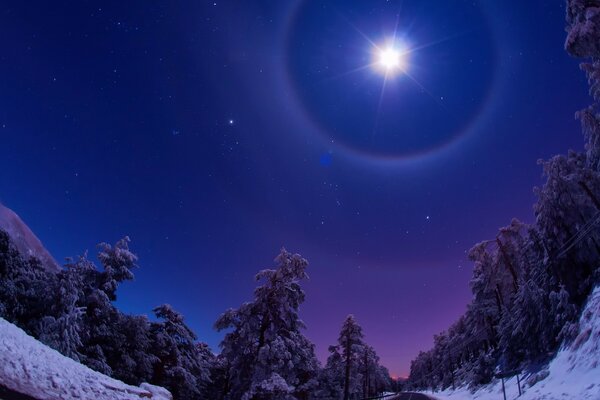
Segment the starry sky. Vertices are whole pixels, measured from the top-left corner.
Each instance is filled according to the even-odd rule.
[[[58,259],[95,249],[95,244],[129,235],[141,262],[135,281],[122,284],[117,305],[129,313],[145,313],[166,301],[182,312],[199,337],[217,351],[221,335],[211,327],[221,312],[251,298],[256,271],[270,266],[282,246],[309,259],[309,280],[304,285],[308,297],[300,312],[321,360],[326,360],[327,346],[334,343],[345,315],[353,313],[384,363],[395,376],[406,376],[412,358],[463,313],[471,297],[468,284],[473,269],[464,254],[474,243],[489,238],[514,217],[532,222],[533,186],[543,182],[537,160],[583,145],[574,113],[589,103],[585,78],[564,50],[564,5],[562,1],[360,1],[332,0],[147,2],[133,1],[4,1],[0,8],[0,200],[19,214]],[[403,69],[383,72],[376,64],[377,49],[390,45],[402,50]]]

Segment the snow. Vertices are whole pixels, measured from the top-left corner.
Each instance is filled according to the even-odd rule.
[[[569,346],[561,349],[556,356],[549,364],[547,368],[537,373],[521,378],[523,390],[523,395],[518,398],[518,388],[515,376],[505,381],[507,400],[556,400],[561,399],[600,400],[600,285],[593,292],[590,296],[587,304],[582,313],[579,323],[579,335]],[[503,400],[501,381],[499,380],[489,385],[484,387],[473,393],[466,388],[460,388],[454,391],[450,390],[427,395],[440,400]]]
[[[20,253],[25,256],[37,258],[47,270],[58,272],[61,269],[59,265],[37,237],[21,219],[18,215],[0,203],[0,229],[7,233]]]
[[[0,384],[14,391],[42,400],[66,400],[75,399],[118,400],[146,398],[157,400],[172,400],[172,396],[166,389],[145,383],[139,387],[131,386],[90,369],[46,346],[32,337],[16,326],[0,318]]]

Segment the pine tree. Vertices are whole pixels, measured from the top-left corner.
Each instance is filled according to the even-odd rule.
[[[300,331],[305,327],[298,315],[299,306],[304,301],[305,295],[300,285],[300,281],[307,278],[305,270],[308,264],[300,255],[288,253],[284,248],[276,259],[277,269],[263,270],[257,274],[256,279],[264,282],[254,291],[254,300],[243,304],[240,308],[227,310],[217,321],[215,327],[219,330],[232,329],[225,337],[221,344],[222,354],[227,360],[229,367],[230,388],[227,399],[257,400],[262,399],[287,399],[293,396],[306,400],[316,384],[316,376],[318,365],[314,352],[314,346]]]
[[[548,326],[548,312],[545,301],[547,294],[531,279],[523,279],[509,311],[505,314],[501,323],[500,334],[501,339],[500,344],[505,365],[503,370],[511,370],[519,367],[525,361],[536,361],[550,349],[554,342],[548,340],[545,330]]]
[[[213,400],[223,400],[229,392],[230,381],[229,372],[229,367],[227,359],[221,354],[211,357],[210,368],[210,380],[205,391],[205,398]]]
[[[155,365],[153,383],[168,388],[176,398],[187,399],[203,399],[203,392],[210,380],[210,357],[206,345],[196,343],[197,337],[185,323],[182,315],[176,311],[167,303],[153,309],[156,316],[164,321],[152,325],[153,342],[152,348],[159,361]]]
[[[364,350],[364,346],[362,328],[355,320],[354,315],[348,315],[343,324],[338,339],[338,347],[342,357],[344,369],[344,391],[343,400],[350,400],[350,395],[356,393],[359,384],[358,379],[358,366],[360,361],[360,357]]]
[[[81,333],[84,328],[83,319],[85,308],[82,304],[84,293],[84,276],[81,272],[86,259],[80,259],[81,264],[69,261],[64,270],[59,272],[58,279],[54,288],[54,297],[48,305],[46,313],[50,314],[42,318],[35,333],[39,340],[69,357],[79,361],[81,357],[80,351],[83,345],[81,338]]]
[[[411,365],[410,385],[420,388],[446,386],[449,371],[453,380],[476,385],[486,383],[492,378],[494,367],[507,370],[545,361],[577,332],[576,318],[581,306],[600,277],[600,134],[600,115],[598,108],[600,97],[600,2],[596,0],[567,0],[567,37],[565,48],[573,56],[591,59],[580,65],[587,75],[594,104],[577,113],[585,139],[585,152],[569,152],[541,162],[546,180],[543,186],[534,190],[538,198],[534,207],[535,222],[531,227],[514,220],[510,226],[501,229],[495,240],[483,242],[471,249],[469,257],[475,263],[471,284],[473,299],[464,316],[445,333],[435,337],[433,350],[420,353]]]
[[[81,335],[83,344],[82,351],[82,362],[91,368],[110,376],[115,376],[116,368],[122,357],[126,339],[121,330],[122,315],[112,303],[116,298],[116,291],[119,283],[125,279],[132,279],[133,275],[129,269],[135,266],[136,256],[128,250],[129,239],[126,237],[116,243],[114,247],[104,243],[100,243],[98,257],[104,267],[104,271],[99,271],[91,260],[87,259],[87,254],[80,256],[74,264],[67,267],[80,275],[83,282],[83,287],[81,295],[81,306],[85,308],[83,319],[84,328]]]
[[[81,362],[95,370],[128,383],[137,385],[145,381],[169,387],[178,398],[186,399],[203,398],[202,392],[209,381],[209,369],[214,357],[206,345],[195,341],[195,334],[183,323],[183,317],[168,306],[157,307],[155,314],[165,322],[151,324],[146,316],[132,316],[121,313],[113,303],[119,283],[133,279],[132,269],[136,268],[137,256],[129,250],[129,238],[124,238],[112,246],[104,243],[99,245],[98,258],[104,267],[101,272],[88,258],[86,253],[75,260],[69,259],[64,269],[56,273],[48,271],[34,258],[24,259],[12,243],[7,233],[0,231],[0,316],[18,325],[37,338],[65,355]]]
[[[359,370],[360,370],[362,377],[362,394],[364,398],[366,398],[376,394],[379,388],[385,385],[384,377],[381,376],[382,372],[379,362],[379,357],[371,346],[364,344],[360,358]]]
[[[128,280],[133,280],[134,276],[132,270],[137,267],[137,256],[129,250],[129,244],[130,240],[127,236],[120,240],[113,246],[106,243],[100,243],[98,246],[100,250],[98,254],[98,258],[103,266],[104,270],[101,277],[102,281],[101,289],[103,290],[111,301],[116,300],[116,290],[119,283]]]
[[[8,234],[0,229],[0,289],[0,316],[17,325],[30,334],[35,336],[42,318],[49,314],[49,308],[54,302],[58,285],[58,276],[53,272],[49,272],[37,259],[23,255],[18,251]]]
[[[117,324],[113,327],[114,331],[119,333],[119,347],[122,351],[111,362],[114,377],[118,379],[131,384],[138,385],[144,382],[152,382],[154,369],[161,360],[152,352],[154,351],[152,337],[151,324],[145,315],[136,316],[132,315],[119,314]]]
[[[38,328],[38,339],[42,342],[55,349],[62,354],[79,362],[80,356],[79,350],[82,346],[80,335],[83,310],[73,302],[68,305],[58,318],[51,316],[46,316],[41,319]]]
[[[554,343],[559,344],[563,342],[568,342],[576,336],[578,332],[578,325],[576,319],[578,315],[578,311],[576,306],[570,302],[570,297],[564,286],[561,286],[558,291],[552,291],[549,296],[550,300],[551,312],[554,317],[551,325]]]
[[[325,367],[319,371],[318,386],[314,398],[319,399],[339,399],[342,397],[344,388],[344,367],[342,355],[340,353],[337,346],[329,346],[329,354]]]

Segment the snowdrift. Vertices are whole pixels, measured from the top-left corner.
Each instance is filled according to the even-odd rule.
[[[518,387],[515,377],[505,381],[507,399],[532,400],[556,400],[561,399],[600,400],[600,285],[591,294],[580,318],[579,325],[579,336],[567,347],[562,348],[546,368],[539,372],[522,378],[523,395],[518,398]],[[442,400],[502,400],[502,387],[500,381],[496,381],[491,384],[480,389],[473,393],[468,388],[460,388],[455,391],[449,390],[427,395]]]
[[[172,400],[171,394],[163,388],[144,383],[139,387],[131,386],[92,370],[85,366],[71,359],[64,356],[28,335],[21,329],[1,318],[0,319],[0,385],[4,386],[11,390],[42,400],[65,400],[76,399],[113,400],[129,400],[141,398],[159,400]]]

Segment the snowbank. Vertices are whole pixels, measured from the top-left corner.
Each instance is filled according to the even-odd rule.
[[[556,400],[561,399],[600,400],[600,287],[597,287],[591,295],[580,319],[579,334],[575,341],[567,348],[563,348],[551,362],[546,369],[533,376],[527,376],[521,380],[523,388],[523,396],[518,397],[518,389],[516,378],[512,378],[506,381],[507,399],[532,400]],[[463,387],[455,391],[449,390],[429,395],[441,400],[502,400],[502,391],[501,382],[497,381],[473,393]]]
[[[19,328],[0,317],[0,384],[14,391],[42,400],[58,400],[83,399],[106,400],[126,400],[145,398],[157,400],[173,400],[171,395],[166,389],[144,383],[139,387],[131,386],[92,370],[46,346],[27,334]]]

